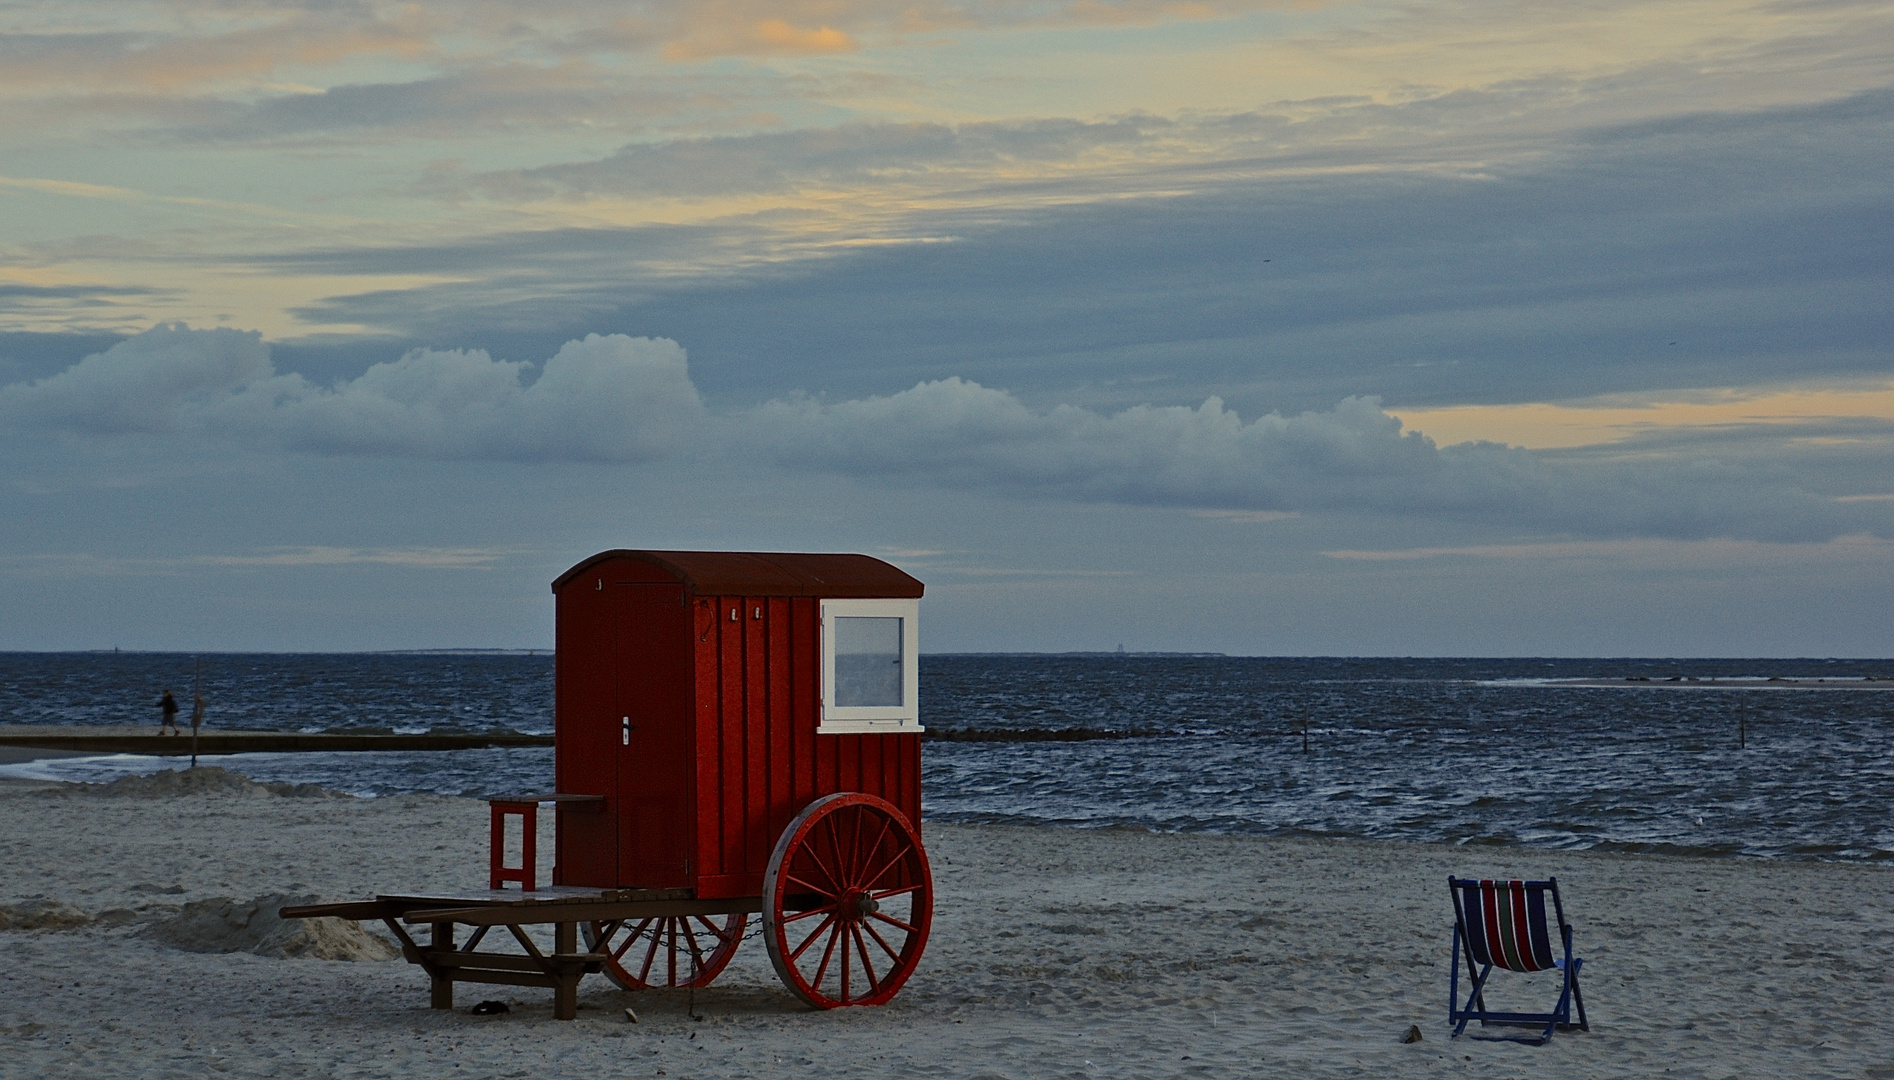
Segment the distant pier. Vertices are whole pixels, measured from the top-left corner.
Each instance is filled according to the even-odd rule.
[[[453,732],[406,734],[380,733],[307,733],[262,731],[202,730],[196,737],[195,753],[205,755],[268,752],[431,751],[521,747],[552,747],[554,736],[506,732],[483,733]],[[151,727],[115,727],[0,725],[0,747],[54,750],[85,753],[187,756],[193,753],[192,735],[157,735]]]

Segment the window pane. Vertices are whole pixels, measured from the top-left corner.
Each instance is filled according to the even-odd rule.
[[[902,619],[897,617],[839,617],[834,619],[835,635],[835,705],[841,707],[864,706],[901,706],[904,685],[902,665]]]

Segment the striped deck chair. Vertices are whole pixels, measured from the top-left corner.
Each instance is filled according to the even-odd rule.
[[[1543,881],[1448,879],[1456,914],[1449,1006],[1454,1038],[1462,1034],[1469,1022],[1532,1027],[1544,1024],[1542,1035],[1530,1041],[1543,1046],[1557,1029],[1589,1030],[1577,977],[1583,961],[1572,957],[1572,929],[1563,915],[1556,878]],[[1536,1013],[1488,1010],[1484,1000],[1488,979],[1495,967],[1524,973],[1558,968],[1563,974],[1558,1002],[1550,1012]],[[1458,996],[1461,958],[1466,960],[1471,990],[1462,1007]],[[1559,933],[1562,955],[1555,951],[1547,916],[1548,894]],[[1572,1005],[1577,1005],[1578,1024],[1571,1023]]]

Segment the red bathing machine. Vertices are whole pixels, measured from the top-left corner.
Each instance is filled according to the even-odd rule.
[[[429,977],[432,1008],[451,1009],[456,982],[550,987],[556,1019],[575,1019],[581,978],[600,971],[626,990],[709,985],[728,964],[756,913],[773,965],[788,990],[816,1008],[885,1003],[916,968],[931,926],[933,881],[920,836],[920,735],[916,625],[923,584],[888,563],[862,555],[612,550],[582,561],[556,580],[555,793],[493,797],[490,889],[474,893],[383,893],[368,901],[283,907],[282,917],[381,920]],[[532,840],[538,804],[557,806],[553,888],[536,888]],[[522,816],[522,866],[504,865],[504,821]],[[526,934],[531,925],[552,928],[550,952]],[[429,926],[426,944],[409,930]]]
[[[704,985],[727,963],[750,912],[762,912],[769,949],[786,984],[812,1004],[865,1004],[891,997],[917,961],[931,914],[931,884],[918,828],[921,798],[916,621],[924,584],[884,561],[863,555],[611,550],[587,558],[556,579],[556,789],[565,799],[557,803],[556,888],[683,890],[696,907],[690,914],[593,926],[587,944],[612,958],[605,972],[626,987]]]

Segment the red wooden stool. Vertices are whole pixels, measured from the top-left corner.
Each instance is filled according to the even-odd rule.
[[[548,802],[603,803],[603,796],[570,794],[527,794],[490,797],[490,890],[502,890],[507,882],[518,882],[524,892],[536,891],[536,837],[538,804]],[[505,865],[505,822],[508,815],[518,815],[522,825],[522,862],[517,868]]]

